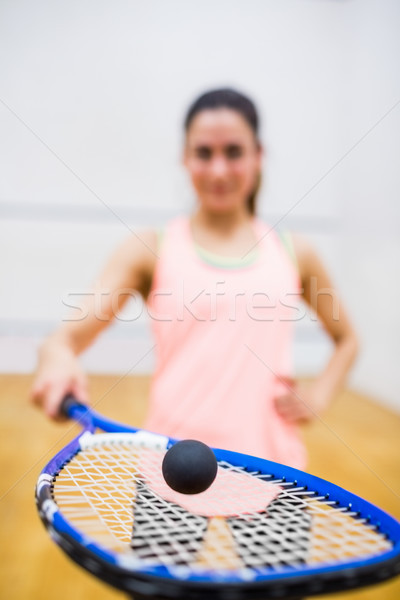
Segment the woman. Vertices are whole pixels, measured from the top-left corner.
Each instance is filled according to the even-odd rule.
[[[61,400],[67,392],[73,392],[83,403],[88,401],[85,377],[76,358],[109,323],[129,295],[119,290],[138,290],[146,300],[155,338],[157,363],[152,385],[146,428],[175,437],[197,438],[211,445],[249,453],[301,468],[305,466],[306,457],[298,432],[298,424],[319,414],[342,385],[356,354],[356,337],[343,308],[334,292],[328,274],[312,247],[302,237],[292,236],[289,245],[255,215],[255,202],[261,178],[262,148],[258,135],[258,118],[253,102],[235,90],[225,89],[204,93],[190,108],[185,121],[184,162],[197,197],[197,206],[191,216],[174,219],[160,235],[154,230],[130,237],[113,255],[101,274],[97,288],[84,307],[88,315],[84,320],[68,322],[46,340],[41,348],[38,372],[31,397],[51,418],[57,418]],[[312,383],[292,381],[291,355],[294,323],[298,316],[296,298],[300,296],[311,306],[334,342],[334,350],[326,368]],[[102,319],[95,318],[100,301]],[[111,290],[111,294],[101,295],[101,289]]]

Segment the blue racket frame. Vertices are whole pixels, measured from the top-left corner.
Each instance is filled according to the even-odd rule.
[[[79,435],[49,461],[42,471],[36,489],[36,497],[40,516],[55,542],[76,561],[94,574],[115,586],[140,596],[153,596],[171,598],[189,595],[194,598],[218,590],[217,598],[230,598],[244,586],[246,598],[253,591],[252,597],[265,597],[267,588],[271,591],[279,583],[279,598],[294,597],[293,594],[310,595],[357,587],[385,580],[400,573],[400,523],[386,512],[360,497],[334,484],[296,469],[256,457],[219,449],[213,449],[218,461],[225,461],[251,472],[264,473],[269,481],[280,480],[293,482],[293,486],[313,490],[318,498],[324,497],[328,503],[333,498],[336,505],[347,509],[369,523],[388,538],[393,545],[392,549],[377,556],[361,559],[351,559],[338,565],[290,567],[280,567],[278,571],[271,568],[254,568],[252,578],[246,581],[241,573],[204,571],[188,574],[178,567],[172,570],[163,566],[149,566],[127,567],[117,554],[109,551],[77,531],[62,514],[53,499],[52,484],[56,475],[62,468],[80,449],[80,437],[87,432],[94,433],[97,428],[109,433],[116,432],[136,433],[142,430],[110,420],[76,402],[71,398],[67,404],[66,413],[83,427]],[[167,438],[167,449],[178,441],[173,438]],[[169,590],[168,582],[174,584]]]

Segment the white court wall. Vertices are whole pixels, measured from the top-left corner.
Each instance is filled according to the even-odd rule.
[[[400,79],[398,66],[400,6],[395,0],[342,1],[322,0],[205,0],[201,3],[168,0],[98,2],[13,0],[0,4],[0,287],[0,372],[29,372],[34,368],[37,343],[62,319],[66,295],[86,289],[113,247],[130,232],[154,224],[161,227],[172,215],[190,209],[194,200],[180,164],[181,124],[187,105],[198,93],[214,86],[233,85],[249,93],[259,106],[263,121],[263,137],[266,148],[264,181],[259,210],[273,225],[303,232],[313,240],[332,273],[362,340],[362,352],[351,377],[353,385],[400,410],[400,374],[395,361],[399,354],[399,237]],[[138,318],[131,305],[126,315],[82,357],[87,369],[98,372],[149,372],[153,367],[151,338],[145,314]],[[308,319],[299,322],[295,354],[298,373],[317,373],[330,353],[325,335]]]

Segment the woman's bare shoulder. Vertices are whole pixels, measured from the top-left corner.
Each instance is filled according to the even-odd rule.
[[[311,252],[315,251],[313,246],[309,239],[305,236],[296,232],[292,232],[291,234],[293,245],[299,257],[303,257],[307,255]]]
[[[152,278],[158,256],[158,234],[157,230],[150,229],[148,230],[131,230],[130,234],[117,246],[106,265],[101,275],[100,279],[107,282],[111,289],[124,287],[133,288],[141,291],[147,288],[149,282]]]
[[[131,230],[131,232],[120,245],[117,249],[117,254],[121,257],[125,257],[128,261],[136,264],[141,263],[145,263],[152,264],[158,257],[159,234],[156,229],[146,229],[142,230]]]
[[[138,254],[145,256],[147,255],[155,257],[157,256],[158,248],[159,232],[155,229],[140,229],[136,230],[131,230],[130,234],[125,241],[128,249],[129,248]]]
[[[292,242],[300,274],[303,278],[314,271],[317,266],[321,262],[316,249],[310,240],[304,235],[296,233],[292,233]]]

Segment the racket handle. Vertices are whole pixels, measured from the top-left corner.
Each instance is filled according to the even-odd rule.
[[[87,409],[87,407],[82,403],[72,394],[67,394],[63,399],[60,408],[60,414],[68,418],[73,418],[73,411],[77,408],[81,408]]]

